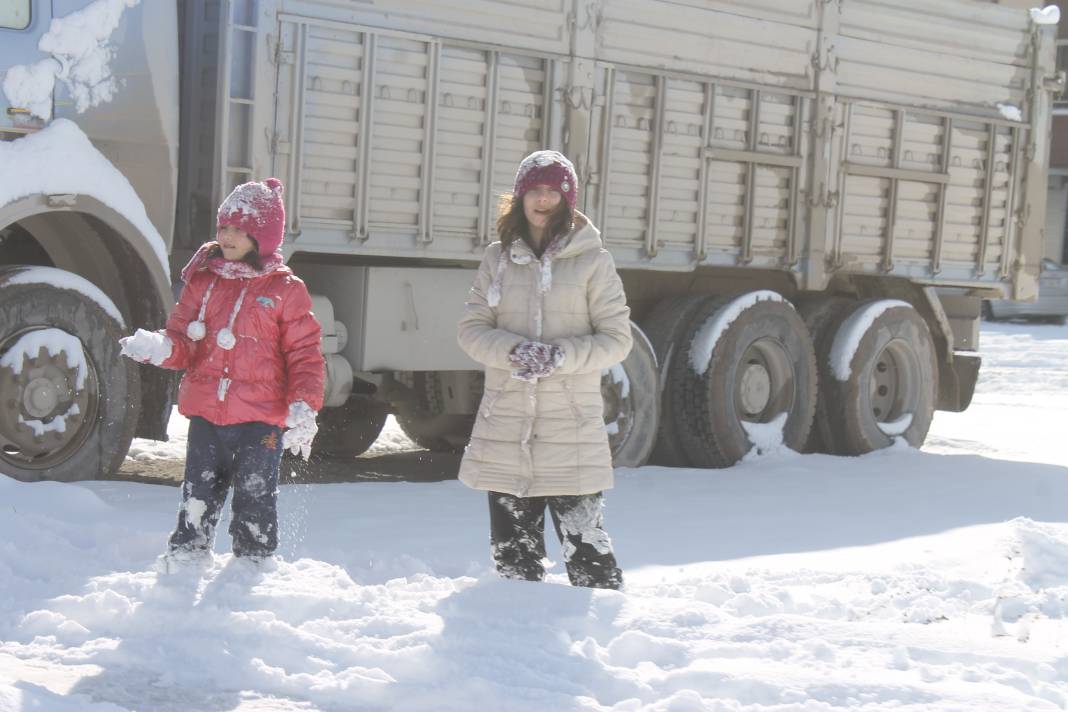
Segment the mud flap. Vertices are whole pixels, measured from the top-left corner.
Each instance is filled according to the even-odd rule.
[[[955,353],[951,364],[941,364],[939,379],[939,393],[936,409],[941,411],[962,412],[968,408],[974,393],[982,358],[978,356],[968,356]]]

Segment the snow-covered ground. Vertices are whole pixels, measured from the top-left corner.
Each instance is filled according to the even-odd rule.
[[[973,406],[963,414],[938,413],[925,451],[895,448],[856,459],[774,453],[721,472],[648,468],[621,471],[607,499],[607,523],[627,579],[624,593],[569,588],[557,563],[547,585],[500,581],[490,570],[485,499],[454,481],[430,484],[376,483],[283,486],[281,561],[258,568],[230,558],[224,520],[213,563],[165,575],[153,568],[176,514],[177,489],[122,482],[22,484],[0,477],[0,710],[656,710],[676,712],[876,710],[1057,710],[1068,706],[1068,327],[984,324],[984,368]],[[405,446],[393,427],[378,446],[388,449]],[[133,457],[169,456],[139,442]]]

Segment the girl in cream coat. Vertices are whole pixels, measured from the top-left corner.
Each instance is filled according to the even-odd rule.
[[[485,391],[459,475],[467,486],[489,492],[492,551],[499,574],[509,578],[540,580],[544,577],[544,511],[548,507],[563,548],[568,576],[574,585],[619,589],[623,580],[603,525],[602,492],[614,483],[600,387],[601,371],[623,361],[632,346],[629,315],[622,284],[596,227],[576,209],[577,183],[572,162],[556,151],[537,151],[523,160],[517,173],[513,194],[503,198],[497,226],[501,240],[488,246],[459,324],[459,343],[466,353],[485,366]]]

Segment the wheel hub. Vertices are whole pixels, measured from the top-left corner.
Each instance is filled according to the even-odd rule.
[[[61,351],[53,355],[43,347],[35,354],[24,354],[21,372],[16,374],[14,368],[0,366],[0,393],[11,395],[0,398],[0,461],[7,460],[18,466],[45,469],[61,462],[79,448],[91,429],[97,406],[97,377],[92,363],[87,359],[85,381],[81,390],[76,390],[79,369],[68,366],[67,352]],[[31,329],[13,335],[0,343],[0,355],[8,352]]]
[[[766,337],[756,339],[747,348],[738,363],[734,388],[734,401],[737,415],[745,421],[763,423],[770,422],[783,412],[789,411],[793,403],[796,378],[793,365],[785,348],[777,339]]]
[[[750,416],[758,415],[766,408],[771,396],[771,377],[766,367],[759,363],[753,362],[746,365],[741,378],[740,387],[740,394],[744,412]]]
[[[23,411],[34,419],[43,419],[54,415],[57,407],[61,401],[61,394],[59,385],[48,377],[38,377],[31,380],[25,388],[23,398]]]
[[[912,352],[905,343],[896,340],[889,342],[874,362],[869,383],[869,399],[873,416],[877,422],[887,423],[896,421],[904,415],[915,412],[921,386],[911,374],[919,373],[919,367]]]

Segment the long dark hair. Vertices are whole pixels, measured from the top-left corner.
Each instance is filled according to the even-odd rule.
[[[253,244],[253,249],[249,250],[240,260],[250,266],[258,272],[263,270],[264,266],[261,255],[259,253],[258,243],[255,239],[250,237]],[[222,248],[216,243],[208,252],[208,258],[223,257]]]
[[[529,224],[524,212],[522,199],[515,198],[513,194],[507,193],[501,196],[498,206],[498,216],[496,224],[498,234],[502,243],[502,249],[507,250],[518,239],[530,238]],[[574,218],[574,212],[565,199],[561,199],[557,208],[551,216],[546,228],[547,241],[541,247],[546,247],[552,240],[570,231]]]

